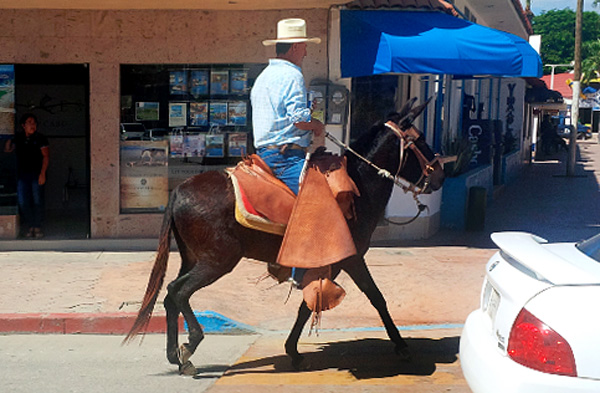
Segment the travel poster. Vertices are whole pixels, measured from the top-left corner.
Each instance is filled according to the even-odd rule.
[[[245,101],[233,101],[228,103],[228,120],[227,124],[230,125],[245,126],[247,122],[247,105]]]
[[[170,151],[171,157],[177,158],[179,157],[183,157],[184,145],[183,135],[180,131],[176,133],[172,133],[169,138],[170,144]]]
[[[205,154],[205,134],[188,134],[183,137],[183,157],[203,157]]]
[[[159,102],[136,102],[135,117],[136,121],[159,121]]]
[[[168,202],[168,146],[167,141],[122,141],[120,147],[120,193],[121,209],[126,211],[139,209],[163,211]]]
[[[222,71],[211,71],[211,75],[210,88],[211,95],[223,95],[229,93],[229,71],[226,70]]]
[[[229,133],[228,136],[228,157],[241,157],[247,155],[247,143],[248,135],[245,133]]]
[[[0,65],[0,135],[11,135],[14,133],[15,125],[15,107],[14,69],[14,65]]]
[[[208,102],[191,102],[190,105],[190,126],[206,126],[209,124],[208,117]]]
[[[190,94],[196,97],[208,94],[208,88],[209,82],[208,78],[209,72],[208,70],[191,70],[190,75],[189,90]]]
[[[206,144],[205,157],[224,157],[224,134],[206,134]]]
[[[180,70],[182,71],[170,71],[169,75],[170,79],[169,86],[170,84],[170,94],[175,95],[182,95],[187,94],[188,90],[188,80],[187,71]]]
[[[231,93],[242,94],[247,92],[247,70],[231,70],[230,75],[231,82],[230,83],[230,87]]]
[[[169,103],[169,127],[176,127],[187,126],[187,103]]]
[[[227,102],[210,102],[210,125],[227,125]]]

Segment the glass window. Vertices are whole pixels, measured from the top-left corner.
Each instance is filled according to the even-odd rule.
[[[266,64],[162,64],[158,65],[121,65],[120,180],[121,213],[150,212],[160,212],[165,209],[170,191],[177,185],[191,176],[210,170],[220,170],[236,164],[242,156],[252,152],[251,108],[249,98],[250,87]]]

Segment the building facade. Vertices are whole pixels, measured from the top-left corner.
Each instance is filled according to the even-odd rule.
[[[365,123],[357,108],[376,89],[393,80],[393,88],[381,94],[389,99],[389,106],[372,111],[369,116],[394,109],[409,97],[436,97],[436,101],[417,125],[440,152],[444,152],[444,141],[458,135],[464,120],[465,96],[473,97],[475,108],[468,116],[490,121],[510,117],[514,128],[522,123],[522,98],[524,85],[520,79],[488,78],[457,79],[443,75],[390,75],[360,78],[342,78],[339,63],[340,40],[339,17],[342,1],[306,2],[303,9],[294,9],[295,2],[238,1],[234,6],[211,0],[200,5],[183,0],[166,5],[133,1],[117,6],[93,1],[83,9],[73,9],[69,1],[36,2],[24,1],[20,8],[4,8],[0,14],[0,64],[13,72],[12,101],[2,107],[1,139],[10,138],[22,113],[34,112],[40,120],[40,131],[49,137],[51,160],[46,191],[46,226],[59,238],[140,238],[157,236],[169,191],[185,178],[207,170],[220,170],[235,163],[252,145],[248,92],[256,76],[274,54],[274,49],[261,45],[262,40],[275,37],[277,20],[297,16],[307,21],[309,35],[321,37],[322,44],[309,46],[303,69],[307,83],[316,94],[326,92],[332,99],[325,116],[329,132],[349,142]],[[375,236],[380,239],[428,237],[441,226],[442,192],[437,192],[423,200],[431,206],[430,212],[409,226],[393,230],[383,224]],[[12,180],[3,176],[0,237],[15,238],[18,227]],[[482,3],[456,1],[454,5],[463,17],[498,28],[499,17],[492,17]],[[488,1],[498,8],[510,10],[502,18],[509,31],[524,38],[529,34],[514,1]],[[394,194],[386,215],[391,218],[411,217],[415,208],[405,195]],[[527,150],[526,130],[515,131],[519,153]],[[3,172],[15,171],[12,157],[2,152]],[[358,7],[376,12],[379,5],[363,2]],[[509,95],[514,102],[510,108],[503,104]]]

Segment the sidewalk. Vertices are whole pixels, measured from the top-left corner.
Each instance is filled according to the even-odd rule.
[[[575,178],[566,178],[566,153],[560,153],[551,159],[541,160],[525,168],[520,178],[497,192],[496,199],[488,205],[484,232],[441,231],[430,239],[418,241],[375,244],[367,255],[367,262],[376,282],[386,298],[390,311],[398,326],[460,326],[470,311],[477,307],[486,261],[496,251],[489,237],[490,232],[505,230],[530,231],[551,241],[575,241],[597,234],[600,222],[600,196],[598,192],[598,179],[600,175],[600,145],[587,141],[580,144]],[[37,241],[0,241],[0,248],[0,332],[104,333],[123,334],[129,329],[139,306],[153,263],[156,239],[133,240]],[[234,328],[262,331],[288,331],[294,321],[302,294],[294,290],[287,301],[289,285],[274,286],[273,280],[257,281],[265,273],[265,264],[244,259],[234,271],[214,284],[197,292],[190,300],[195,311],[211,311],[200,316],[208,332]],[[382,325],[375,310],[346,275],[342,274],[338,281],[348,293],[339,307],[323,314],[322,329],[378,329]],[[172,251],[166,278],[167,283],[176,276],[180,262],[179,254]],[[152,329],[159,332],[164,328],[164,312],[161,304],[157,304]]]

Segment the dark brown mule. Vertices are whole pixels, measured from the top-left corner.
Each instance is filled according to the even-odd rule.
[[[129,340],[144,330],[149,320],[164,280],[170,248],[170,236],[172,232],[178,245],[182,261],[178,277],[167,286],[168,293],[164,300],[167,317],[167,358],[173,364],[178,364],[181,373],[192,373],[196,371],[188,360],[203,338],[204,334],[191,309],[189,299],[194,292],[214,282],[231,271],[244,256],[274,264],[283,237],[245,228],[236,222],[234,215],[234,195],[231,183],[225,173],[213,171],[201,174],[188,179],[173,190],[162,224],[158,251],[143,301],[136,320],[125,340]],[[358,254],[333,265],[332,273],[334,278],[343,270],[349,275],[378,311],[390,338],[395,344],[396,352],[407,358],[408,349],[388,311],[386,302],[376,285],[365,263],[364,256],[368,249],[371,237],[391,195],[394,182],[379,176],[376,169],[347,151],[348,171],[360,191],[360,197],[355,200],[357,218],[349,223]],[[350,147],[377,166],[395,174],[400,166],[400,138],[382,123],[378,123]],[[312,313],[304,301],[299,309],[296,321],[285,343],[285,349],[295,368],[300,368],[303,359],[296,347],[303,328]],[[409,182],[423,184],[423,167],[413,149],[406,148],[403,163],[398,175]],[[425,105],[411,110],[412,99],[400,113],[390,117],[404,129],[409,129],[412,121],[423,109]],[[444,180],[443,169],[436,161],[426,182],[429,192],[440,188]],[[182,313],[189,327],[189,342],[178,348],[178,317]],[[433,163],[434,155],[421,135],[414,143],[427,159]]]

